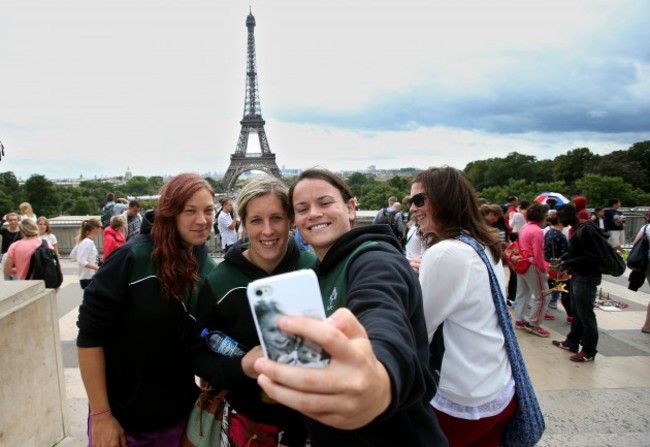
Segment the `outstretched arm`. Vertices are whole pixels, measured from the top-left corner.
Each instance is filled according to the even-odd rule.
[[[347,309],[339,309],[325,321],[318,321],[310,318],[285,316],[279,319],[279,327],[284,331],[310,339],[320,345],[331,357],[330,364],[324,368],[307,368],[280,364],[265,358],[258,359],[255,363],[255,369],[259,374],[258,383],[271,398],[324,424],[341,429],[355,429],[368,424],[387,409],[391,401],[391,386],[389,377],[385,368],[375,355],[364,328],[352,313]]]

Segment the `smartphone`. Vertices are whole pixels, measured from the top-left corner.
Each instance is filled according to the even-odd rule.
[[[310,367],[323,367],[329,364],[329,355],[313,341],[281,331],[277,324],[278,318],[283,315],[293,315],[304,316],[321,320],[326,318],[317,278],[315,273],[311,270],[300,270],[263,278],[249,283],[247,290],[248,299],[263,352],[266,357],[280,363]]]

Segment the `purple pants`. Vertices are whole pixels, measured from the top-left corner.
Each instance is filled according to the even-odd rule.
[[[147,432],[133,432],[125,431],[126,439],[128,447],[180,447],[182,438],[187,424],[187,419],[182,421],[171,427],[162,430]],[[88,447],[92,447],[92,418],[88,415]]]

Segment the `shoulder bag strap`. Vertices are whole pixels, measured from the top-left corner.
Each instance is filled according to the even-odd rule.
[[[505,347],[510,361],[512,372],[516,385],[520,389],[527,384],[532,386],[518,343],[510,317],[506,307],[505,301],[492,266],[484,250],[475,239],[462,233],[456,236],[456,239],[468,244],[475,250],[485,264],[488,271],[493,299],[497,313],[499,324],[503,332],[505,340]]]
[[[466,235],[461,233],[455,238],[471,246],[481,258],[485,265],[488,271],[490,281],[490,285],[493,299],[497,313],[499,324],[504,334],[506,347],[510,360],[512,364],[523,364],[523,359],[518,344],[512,323],[506,307],[504,298],[497,279],[491,264],[484,250],[475,239]]]

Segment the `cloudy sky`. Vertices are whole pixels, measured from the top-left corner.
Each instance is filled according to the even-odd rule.
[[[134,175],[172,175],[183,171],[224,173],[237,143],[244,104],[247,32],[245,23],[250,4],[257,23],[255,31],[261,106],[270,147],[281,167],[304,168],[319,164],[332,170],[447,165],[463,168],[468,162],[517,152],[547,159],[581,146],[600,154],[630,147],[633,143],[650,139],[650,8],[648,0],[561,0],[531,1],[405,0],[397,1],[211,0],[57,0],[0,0],[0,139],[5,147],[0,172],[12,171],[23,180],[37,173],[52,179],[122,175],[129,167]],[[248,152],[259,152],[259,144],[252,140]]]

